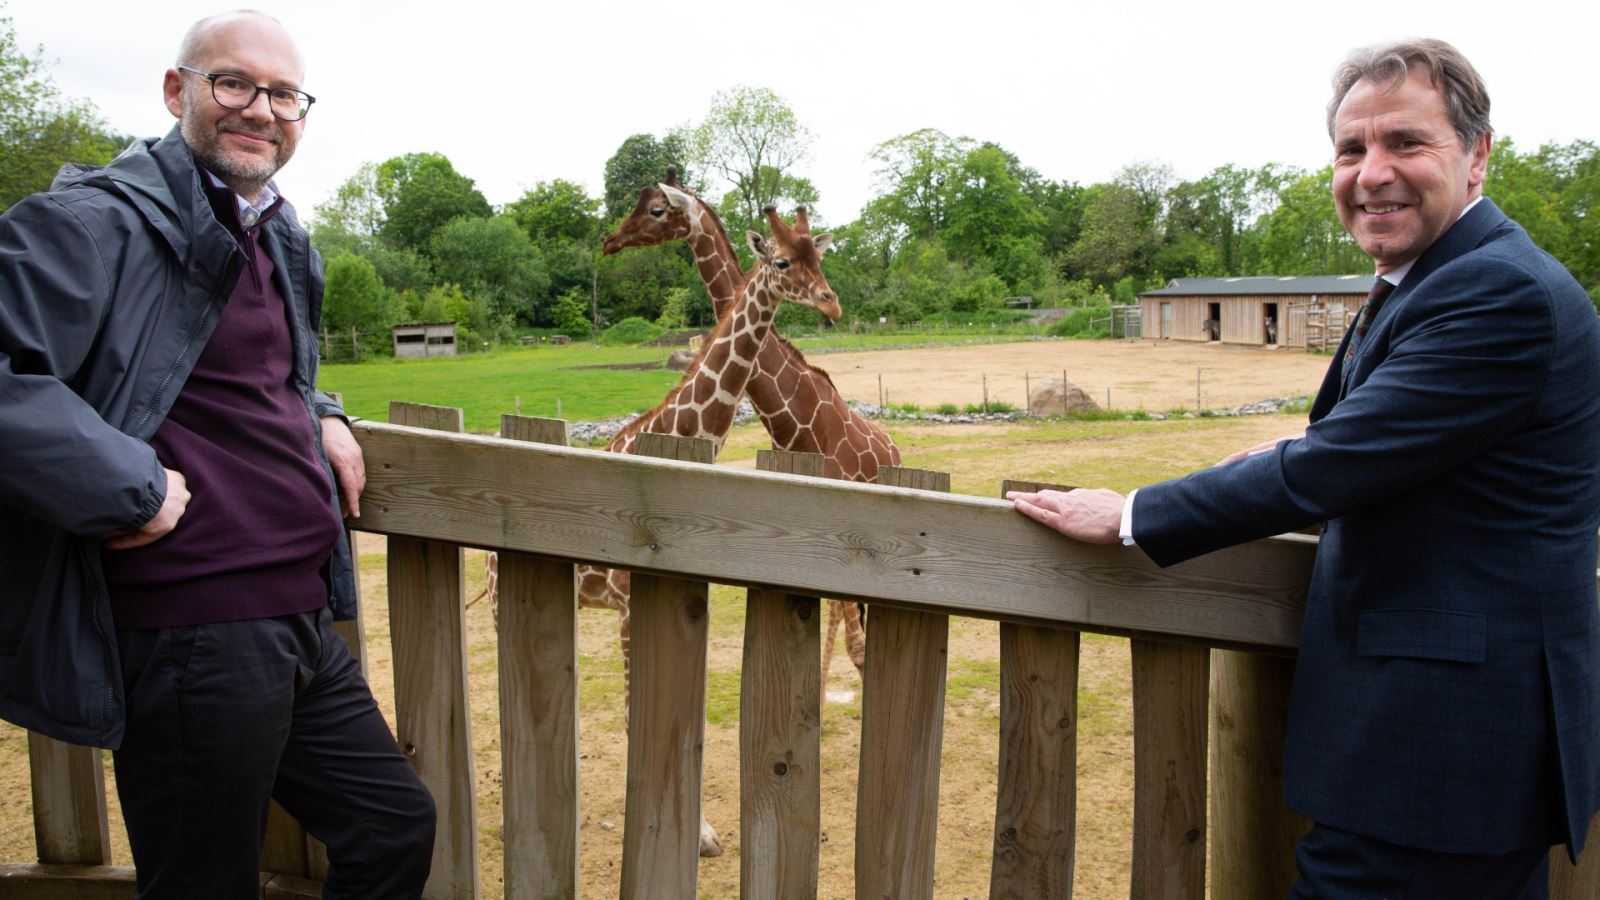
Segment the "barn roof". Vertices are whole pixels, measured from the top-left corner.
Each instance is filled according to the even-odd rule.
[[[1305,276],[1200,277],[1173,279],[1162,289],[1140,293],[1139,297],[1162,296],[1206,296],[1364,294],[1369,292],[1376,276],[1366,275]]]

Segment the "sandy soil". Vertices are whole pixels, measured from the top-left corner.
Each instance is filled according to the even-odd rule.
[[[811,356],[812,363],[827,370],[844,396],[863,402],[879,402],[881,385],[889,403],[911,403],[927,408],[943,403],[974,404],[982,402],[986,381],[988,398],[1023,407],[1028,385],[1065,374],[1101,405],[1117,409],[1165,410],[1195,407],[1197,380],[1203,409],[1229,408],[1273,397],[1290,397],[1315,393],[1330,358],[1289,349],[1265,349],[1170,341],[1040,341],[1009,344],[822,354]]]

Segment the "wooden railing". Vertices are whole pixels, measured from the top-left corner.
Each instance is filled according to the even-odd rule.
[[[1006,502],[940,493],[931,473],[894,469],[876,486],[790,475],[805,461],[763,451],[760,472],[681,461],[709,458],[708,448],[668,439],[652,445],[660,460],[567,448],[561,423],[505,417],[502,439],[458,434],[460,411],[396,404],[389,424],[357,424],[369,471],[359,527],[387,535],[397,738],[434,796],[441,816],[428,898],[478,897],[477,818],[467,696],[462,547],[499,550],[499,657],[506,897],[579,897],[577,630],[573,562],[631,569],[633,678],[621,881],[623,897],[695,897],[709,582],[748,586],[740,708],[740,878],[745,897],[816,897],[820,833],[818,596],[863,598],[872,604],[863,692],[855,845],[857,897],[932,897],[948,620],[952,614],[1000,621],[1000,740],[991,897],[1070,897],[1074,865],[1079,631],[1112,633],[1132,638],[1135,776],[1131,887],[1133,898],[1204,898],[1209,844],[1211,896],[1236,900],[1284,897],[1293,878],[1292,847],[1306,825],[1283,806],[1278,776],[1287,688],[1315,542],[1290,535],[1220,551],[1163,571],[1133,550],[1075,544],[1017,515]],[[132,871],[108,865],[104,792],[98,752],[32,738],[37,864],[0,865],[0,897],[129,897]],[[316,843],[279,815],[263,859],[265,896],[318,897],[326,864]],[[1600,851],[1591,851],[1577,870],[1556,853],[1552,896],[1561,900],[1600,897]]]

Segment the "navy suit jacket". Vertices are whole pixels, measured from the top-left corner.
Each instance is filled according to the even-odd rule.
[[[1258,456],[1139,490],[1133,512],[1136,543],[1162,566],[1233,544],[1324,522],[1303,625],[1285,752],[1285,788],[1290,805],[1317,822],[1403,845],[1456,853],[1493,853],[1565,842],[1576,851],[1600,802],[1600,613],[1596,593],[1596,538],[1600,520],[1600,325],[1591,301],[1570,275],[1488,200],[1483,200],[1425,251],[1376,316],[1344,379],[1342,346],[1313,404],[1306,436]]]

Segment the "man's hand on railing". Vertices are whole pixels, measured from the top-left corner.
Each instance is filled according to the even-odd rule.
[[[1076,540],[1097,544],[1114,544],[1119,542],[1119,530],[1125,497],[1119,493],[1104,489],[1079,489],[1066,492],[1048,490],[1033,492],[1010,491],[1006,495],[1018,511]]]

